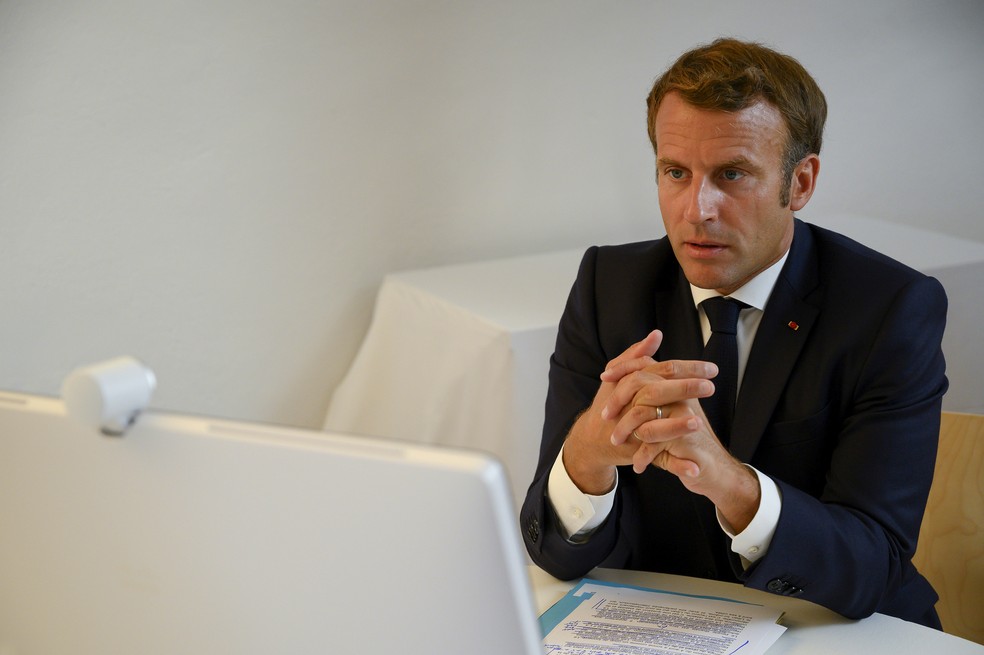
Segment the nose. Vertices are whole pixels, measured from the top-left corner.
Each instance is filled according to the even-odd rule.
[[[710,179],[702,177],[694,179],[689,192],[690,196],[686,207],[685,218],[688,222],[695,224],[714,219],[717,215],[717,209],[722,195]]]

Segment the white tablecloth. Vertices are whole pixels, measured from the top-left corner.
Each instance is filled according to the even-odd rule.
[[[556,328],[583,252],[579,250],[391,274],[383,279],[370,328],[354,363],[332,397],[324,425],[326,429],[405,439],[427,443],[478,448],[495,454],[505,464],[517,502],[524,497],[537,460],[550,354],[554,346]]]
[[[553,349],[557,325],[583,252],[576,250],[392,274],[385,278],[379,291],[372,323],[353,365],[333,395],[324,424],[326,429],[406,439],[419,442],[480,448],[496,455],[505,463],[517,502],[523,498],[535,466],[542,424],[549,356]],[[948,291],[950,306],[944,346],[951,386],[943,404],[947,410],[984,413],[984,397],[979,380],[984,365],[982,288],[984,284],[984,244],[863,217],[843,216],[816,221],[940,279]]]

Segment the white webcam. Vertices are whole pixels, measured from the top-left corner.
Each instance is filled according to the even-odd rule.
[[[68,414],[75,419],[99,429],[106,435],[120,436],[133,424],[141,411],[146,408],[156,387],[156,377],[151,369],[135,358],[129,357],[120,357],[89,366],[79,368],[70,373],[63,382],[61,392]]]

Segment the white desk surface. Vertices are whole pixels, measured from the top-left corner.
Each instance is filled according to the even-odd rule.
[[[807,221],[847,236],[911,267],[930,275],[942,269],[984,262],[984,243],[977,242],[924,229],[868,217],[845,214],[811,218],[807,217]]]
[[[607,569],[596,569],[589,577],[600,580],[691,594],[715,596],[770,606],[785,612],[783,623],[788,629],[768,651],[768,655],[876,655],[880,654],[961,655],[984,655],[984,646],[922,626],[879,614],[857,621],[848,620],[825,608],[803,600],[775,595],[730,583],[656,573]],[[574,583],[557,580],[532,564],[529,568],[538,612],[542,614],[573,587]]]
[[[389,275],[384,283],[404,285],[420,293],[424,293],[510,332],[556,328],[585,250],[585,248],[502,259],[406,271]]]

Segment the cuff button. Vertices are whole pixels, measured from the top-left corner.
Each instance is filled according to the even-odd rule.
[[[539,527],[538,520],[534,518],[529,523],[527,527],[527,533],[530,539],[534,543],[538,541],[539,536],[540,532]]]

